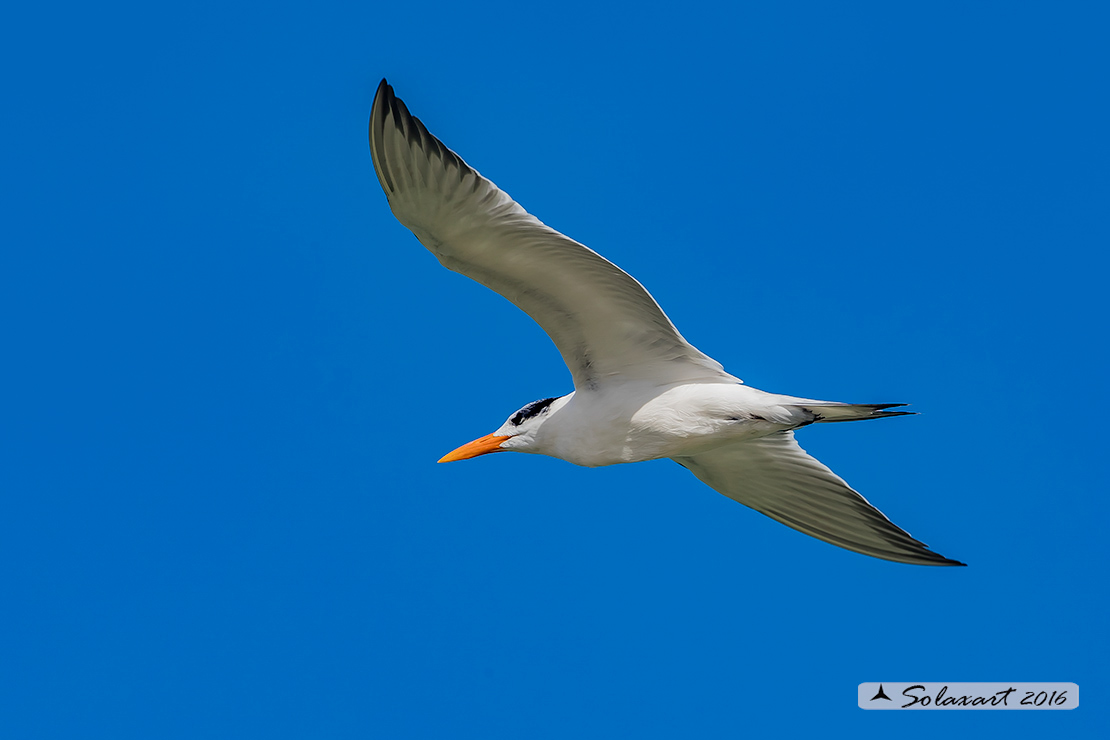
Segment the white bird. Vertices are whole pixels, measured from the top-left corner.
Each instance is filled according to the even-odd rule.
[[[887,560],[924,565],[964,565],[933,552],[896,525],[796,442],[793,430],[814,423],[884,418],[908,413],[886,410],[903,404],[845,404],[769,393],[747,386],[685,340],[642,284],[595,252],[542,223],[428,132],[383,79],[374,98],[369,124],[369,141],[374,168],[394,215],[446,266],[496,291],[531,316],[553,340],[572,375],[575,391],[565,396],[534,401],[516,412],[497,430],[447,454],[439,462],[461,460],[501,450],[543,454],[586,467],[671,458],[715,490],[790,527],[839,547]]]

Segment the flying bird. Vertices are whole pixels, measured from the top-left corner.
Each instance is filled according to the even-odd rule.
[[[573,393],[532,402],[512,414],[500,428],[445,455],[442,463],[503,451],[543,454],[588,467],[670,458],[724,495],[790,527],[834,545],[877,558],[920,565],[964,565],[935,552],[898,527],[831,470],[801,449],[793,431],[810,424],[886,418],[909,413],[889,410],[906,404],[848,404],[768,393],[746,385],[684,339],[643,285],[597,253],[542,223],[435,137],[407,109],[384,78],[377,89],[369,121],[369,140],[373,166],[394,215],[445,267],[475,280],[508,299],[534,319],[553,341],[573,377]]]

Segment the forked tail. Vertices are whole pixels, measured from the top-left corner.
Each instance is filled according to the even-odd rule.
[[[891,404],[845,404],[829,403],[827,404],[807,404],[801,407],[816,415],[814,423],[836,422],[865,420],[913,414],[917,412],[897,411],[887,411],[887,409],[908,405],[899,403]]]

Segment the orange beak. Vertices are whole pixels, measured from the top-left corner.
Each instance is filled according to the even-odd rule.
[[[450,462],[467,459],[489,453],[501,451],[500,446],[504,441],[510,439],[510,436],[502,436],[489,434],[466,444],[454,450],[438,460],[439,463]]]

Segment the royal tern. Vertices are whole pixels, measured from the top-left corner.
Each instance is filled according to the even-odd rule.
[[[888,519],[843,480],[797,445],[793,430],[814,423],[886,418],[907,413],[887,410],[904,404],[846,404],[769,393],[747,386],[685,340],[641,283],[595,252],[542,223],[428,132],[383,79],[374,98],[369,124],[370,149],[375,171],[394,215],[447,268],[467,276],[504,296],[534,319],[553,340],[574,379],[572,394],[535,401],[515,412],[498,430],[448,453],[439,462],[461,460],[502,450],[548,455],[587,467],[671,458],[715,490],[790,527],[840,547],[885,560],[922,565],[964,565],[933,552]]]

